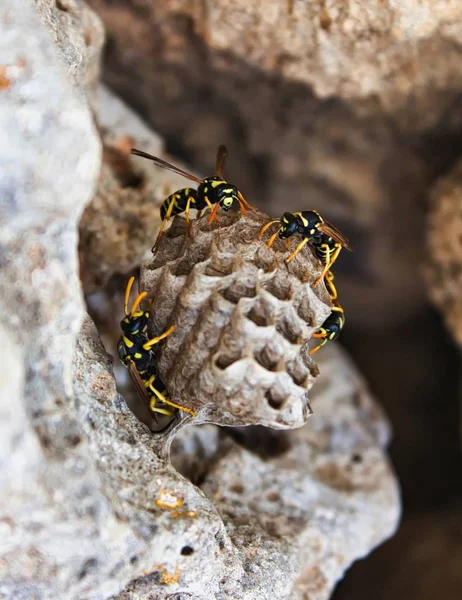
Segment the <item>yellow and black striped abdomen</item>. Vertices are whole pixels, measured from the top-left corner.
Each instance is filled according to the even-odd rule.
[[[323,264],[326,264],[330,259],[333,253],[337,248],[338,246],[342,246],[336,242],[331,237],[323,236],[321,241],[315,241],[311,242],[316,256],[320,259]]]
[[[188,200],[191,209],[193,208],[197,208],[197,191],[193,188],[183,188],[173,193],[165,199],[161,206],[160,213],[162,221],[163,219],[179,214],[185,211],[188,205]]]

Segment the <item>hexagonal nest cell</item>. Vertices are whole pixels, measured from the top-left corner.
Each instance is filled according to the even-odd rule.
[[[147,291],[152,304],[150,331],[154,336],[174,324],[176,329],[157,350],[159,369],[172,399],[197,411],[196,422],[210,422],[235,426],[253,424],[261,424],[276,428],[290,428],[302,426],[311,412],[308,401],[308,393],[319,371],[304,347],[314,332],[330,314],[330,300],[323,284],[312,287],[320,272],[320,263],[306,246],[290,264],[285,263],[288,253],[284,244],[277,241],[270,250],[259,237],[259,230],[270,218],[260,212],[250,212],[246,217],[237,212],[220,213],[214,223],[208,224],[208,214],[193,221],[189,234],[183,217],[176,217],[161,239],[153,259],[141,267],[140,289]]]

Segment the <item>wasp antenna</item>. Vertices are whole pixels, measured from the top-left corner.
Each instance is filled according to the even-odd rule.
[[[280,222],[280,219],[277,219],[270,221],[261,228],[259,234],[259,239],[261,239],[266,231],[272,224]]]
[[[208,222],[210,225],[214,220],[219,206],[218,202],[214,207],[209,217]]]
[[[124,311],[126,316],[128,316],[128,302],[131,291],[135,279],[136,278],[132,276],[128,281],[125,292],[124,305]]]
[[[271,236],[268,241],[267,243],[267,247],[270,248],[274,242],[276,238],[277,234],[278,236],[279,230],[281,228],[278,228]]]
[[[247,209],[247,210],[256,211],[256,208],[251,205],[244,197],[242,193],[239,189],[237,193],[238,197],[238,198],[241,202]]]
[[[139,306],[142,300],[147,296],[147,292],[145,291],[144,291],[140,293],[139,294],[136,298],[132,306],[130,314],[131,315],[133,316],[136,310]]]

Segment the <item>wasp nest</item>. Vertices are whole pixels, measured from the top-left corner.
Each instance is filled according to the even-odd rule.
[[[154,336],[173,324],[176,328],[158,354],[159,370],[172,399],[197,411],[197,421],[230,425],[261,424],[276,428],[290,428],[302,426],[311,412],[308,400],[308,392],[318,374],[318,368],[309,356],[307,342],[330,313],[330,302],[323,284],[313,290],[312,285],[320,273],[320,263],[307,247],[288,265],[283,261],[288,255],[284,241],[278,239],[271,250],[258,237],[259,230],[269,218],[264,214],[251,212],[247,217],[237,213],[220,214],[215,223],[209,224],[207,215],[193,221],[188,235],[185,219],[178,216],[161,240],[153,259],[142,267],[140,288],[147,291],[152,303],[150,330]]]
[[[433,192],[428,231],[429,262],[427,270],[427,279],[432,300],[444,314],[447,326],[458,344],[462,346],[462,300],[461,296],[462,282],[462,160],[449,175],[439,181]]]

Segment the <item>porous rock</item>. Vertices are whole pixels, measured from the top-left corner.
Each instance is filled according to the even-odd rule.
[[[164,199],[175,190],[185,186],[185,179],[166,170],[154,167],[152,163],[141,158],[131,156],[130,149],[136,147],[158,156],[164,156],[162,140],[145,125],[126,105],[104,86],[100,86],[93,96],[92,107],[103,144],[103,162],[96,192],[83,214],[79,227],[79,243],[80,271],[85,292],[89,293],[102,290],[110,278],[117,273],[126,274],[139,265],[147,256],[154,242],[160,223],[160,206]]]
[[[89,96],[95,91],[99,83],[102,46],[104,42],[104,29],[100,19],[88,6],[83,0],[37,0],[34,4],[43,23],[51,33],[59,53],[67,64],[70,74],[81,89],[85,89]]]
[[[462,347],[462,298],[461,294],[462,286],[462,161],[459,161],[450,173],[438,181],[431,194],[427,236],[428,256],[426,272],[430,296],[444,316],[448,330],[457,343]]]
[[[177,329],[166,339],[159,357],[160,373],[174,401],[198,411],[197,420],[231,425],[260,424],[278,428],[301,426],[310,414],[308,393],[319,371],[308,354],[306,343],[330,313],[330,301],[324,286],[312,287],[321,270],[320,263],[306,246],[289,265],[285,261],[288,255],[284,241],[278,239],[270,250],[259,237],[259,229],[269,220],[266,215],[254,211],[244,216],[237,212],[221,215],[209,226],[207,214],[193,221],[189,236],[185,219],[179,216],[161,240],[152,260],[143,265],[140,277],[140,290],[146,290],[151,302],[151,332],[157,335],[173,324]]]

